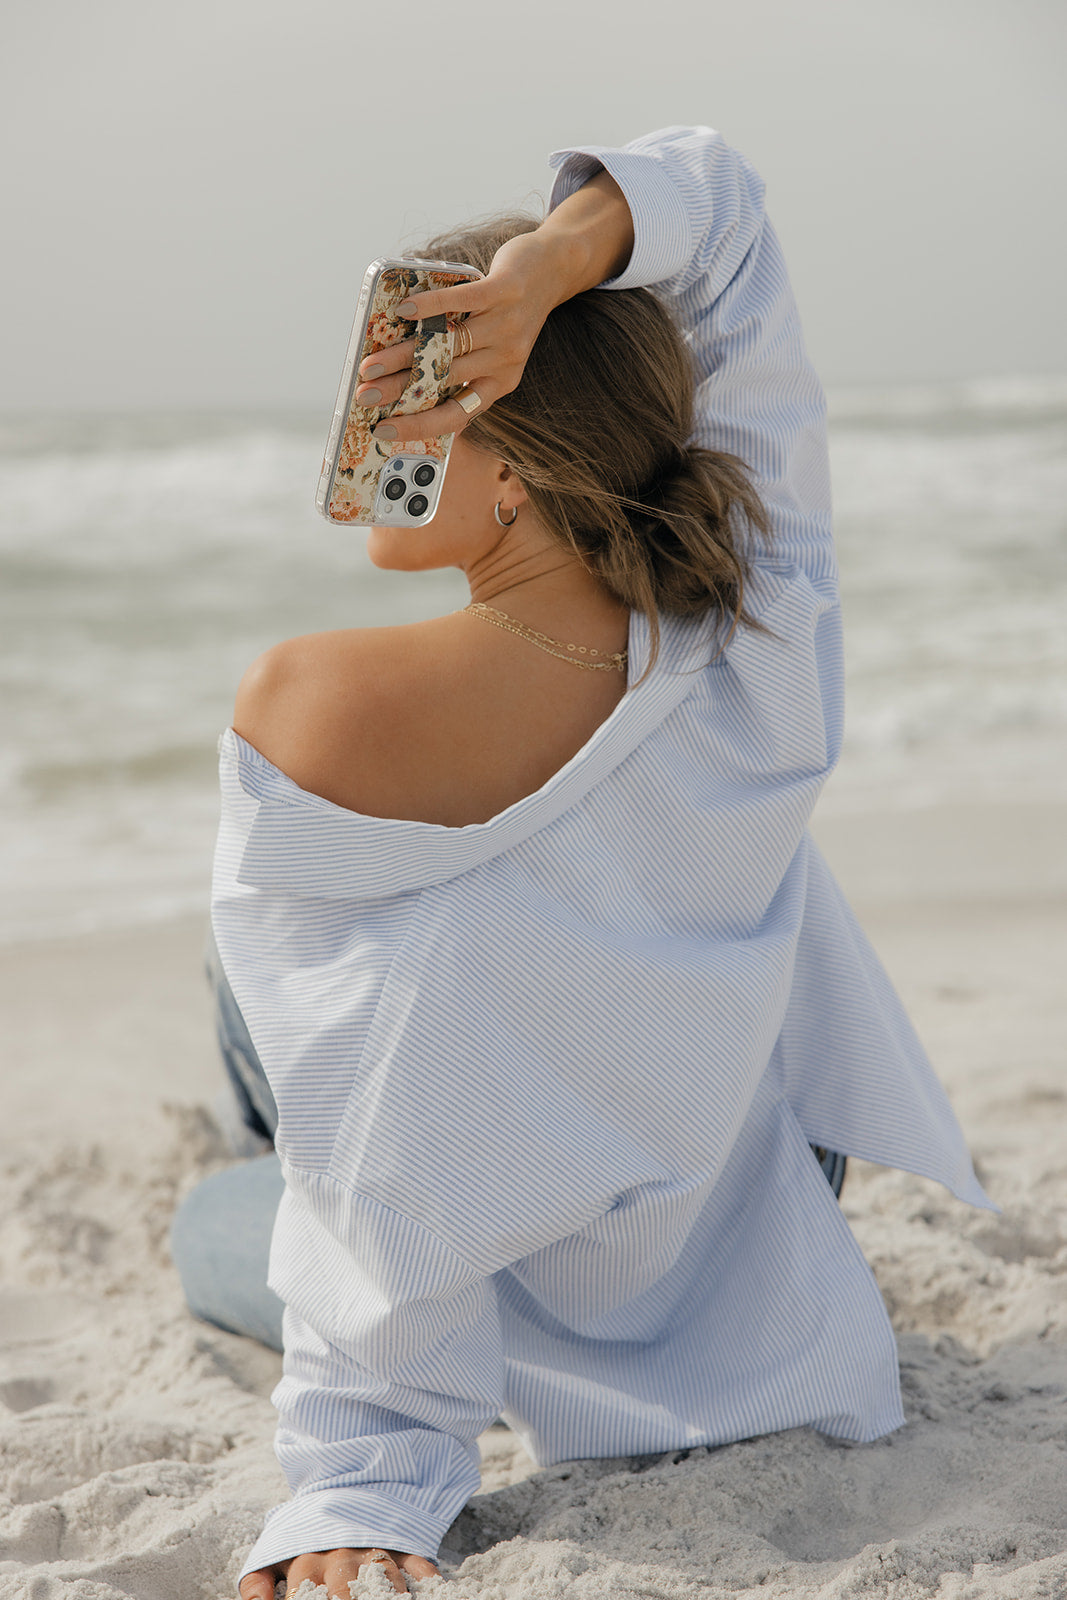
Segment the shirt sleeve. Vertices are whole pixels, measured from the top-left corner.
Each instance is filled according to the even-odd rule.
[[[748,465],[768,515],[771,538],[755,540],[750,551],[754,570],[745,590],[746,607],[769,631],[763,635],[741,627],[724,652],[754,724],[762,726],[778,760],[830,771],[839,757],[844,725],[844,662],[832,513],[824,393],[807,354],[780,243],[763,209],[764,183],[745,158],[709,127],[673,127],[643,137],[621,149],[593,146],[557,152],[549,159],[558,170],[549,205],[557,205],[603,166],[621,186],[632,213],[636,243],[624,274],[600,286],[606,290],[647,287],[669,306],[689,345],[697,378],[692,443],[738,456]]]
[[[636,243],[625,272],[601,286],[606,289],[649,288],[670,306],[690,345],[697,381],[693,443],[740,456],[753,472],[772,523],[772,544],[755,554],[799,569],[816,588],[835,597],[837,573],[833,547],[824,394],[807,354],[779,241],[764,211],[764,184],[751,165],[716,132],[704,127],[676,127],[649,134],[620,149],[592,146],[554,152],[549,161],[558,170],[549,202],[554,208],[603,166],[622,188],[633,216]]]
[[[241,1575],[304,1552],[377,1545],[435,1559],[442,1535],[480,1484],[478,1436],[499,1414],[503,1403],[503,1361],[494,1286],[423,1228],[377,1202],[351,1192],[321,1174],[289,1173],[272,1243],[270,1285],[285,1299],[283,1378],[273,1397],[279,1418],[275,1447],[293,1498],[271,1511]]]

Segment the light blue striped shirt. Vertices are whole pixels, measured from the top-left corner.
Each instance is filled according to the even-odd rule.
[[[286,1190],[275,1231],[270,1282],[287,1304],[277,1447],[294,1498],[272,1512],[245,1571],[306,1551],[373,1544],[434,1557],[442,1534],[479,1483],[477,1434],[503,1413],[539,1463],[718,1443],[804,1424],[850,1440],[870,1440],[902,1423],[894,1338],[878,1291],[808,1142],[931,1176],[973,1204],[985,1204],[952,1112],[890,985],[805,828],[841,744],[842,658],[822,392],[808,362],[779,244],[764,214],[760,178],[715,132],[671,129],[625,147],[558,153],[554,204],[604,164],[627,193],[637,232],[632,261],[612,287],[653,286],[684,324],[699,374],[697,442],[739,453],[754,469],[774,527],[746,600],[771,633],[739,630],[716,659],[704,627],[664,617],[662,658],[547,785],[486,823],[456,829],[356,815],[300,789],[230,730],[222,741],[223,816],[216,861],[213,922],[224,965],[276,1095]],[[648,624],[635,613],[630,634],[631,684],[648,661]]]

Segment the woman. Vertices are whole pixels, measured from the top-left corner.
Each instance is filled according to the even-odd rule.
[[[175,1248],[194,1310],[269,1338],[279,1312],[260,1254],[282,1176],[270,1280],[285,1306],[278,1451],[294,1496],[270,1516],[240,1583],[244,1600],[311,1578],[341,1595],[361,1564],[381,1560],[395,1587],[433,1572],[440,1537],[478,1484],[477,1434],[502,1413],[540,1463],[712,1444],[807,1423],[837,1437],[867,1441],[902,1423],[894,1340],[876,1285],[836,1205],[843,1152],[929,1175],[976,1205],[985,1204],[952,1113],[881,969],[805,829],[841,741],[841,647],[821,390],[807,361],[782,259],[753,169],[709,129],[671,129],[624,148],[562,152],[548,220],[453,235],[427,252],[487,267],[485,280],[417,298],[418,316],[470,314],[453,376],[466,390],[431,413],[379,425],[389,439],[459,432],[437,517],[424,531],[373,528],[368,549],[377,565],[406,571],[457,565],[469,577],[473,607],[424,624],[299,638],[269,652],[245,678],[222,750],[224,802],[214,893],[214,931],[233,993],[230,1059],[250,1124],[274,1132],[259,1058],[277,1103],[277,1153],[207,1184],[177,1221]],[[361,368],[363,402],[389,405],[405,385],[403,344]],[[259,1275],[241,1306],[242,1255]],[[231,1243],[205,1244],[205,1211]]]

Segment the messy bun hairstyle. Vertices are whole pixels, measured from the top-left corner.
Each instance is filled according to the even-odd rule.
[[[518,386],[464,429],[466,443],[506,461],[523,483],[538,521],[591,568],[619,601],[643,613],[651,622],[651,667],[659,647],[658,611],[681,617],[714,616],[732,632],[739,624],[762,630],[744,607],[744,587],[750,570],[745,548],[753,531],[769,536],[768,518],[743,461],[732,454],[690,446],[695,384],[690,355],[666,308],[646,289],[582,293],[552,310],[535,343]],[[497,249],[513,236],[535,230],[538,222],[526,216],[504,216],[438,236],[417,253],[435,259],[466,262],[487,273]]]

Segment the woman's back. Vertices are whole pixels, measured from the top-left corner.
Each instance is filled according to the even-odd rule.
[[[527,641],[464,612],[407,626],[339,631],[290,640],[261,657],[247,674],[238,698],[233,726],[245,740],[304,789],[354,812],[457,827],[484,822],[539,788],[586,744],[599,725],[612,713],[627,688],[624,672],[581,670]],[[629,614],[613,602],[566,607],[555,626],[603,652],[626,651]]]

